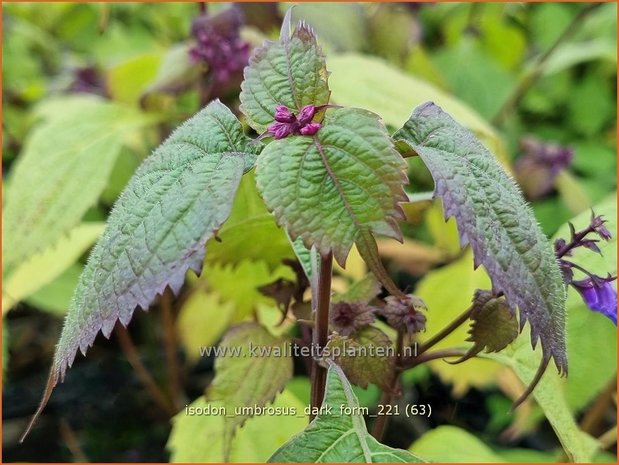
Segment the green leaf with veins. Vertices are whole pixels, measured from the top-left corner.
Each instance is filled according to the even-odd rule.
[[[146,310],[154,298],[168,286],[176,293],[182,287],[188,268],[198,272],[202,269],[206,241],[218,230],[229,215],[235,193],[244,172],[252,168],[259,145],[253,144],[243,133],[241,124],[227,107],[216,100],[177,129],[139,168],[123,192],[110,215],[106,229],[93,250],[74,294],[57,348],[46,391],[37,415],[44,406],[54,387],[72,363],[78,349],[84,354],[100,330],[108,338],[118,319],[126,327],[137,305]]]
[[[292,34],[290,34],[290,9],[283,23],[280,40],[276,42],[267,41],[262,47],[256,49],[244,71],[244,80],[241,86],[241,110],[247,118],[249,125],[258,132],[262,132],[273,122],[276,105],[283,104],[295,112],[310,104],[317,106],[328,104],[330,93],[327,82],[328,76],[324,57],[312,29],[303,22],[299,23]]]
[[[567,373],[567,360],[565,340],[565,310],[566,292],[552,246],[544,235],[514,181],[508,176],[488,150],[468,131],[437,106],[430,102],[416,108],[404,127],[393,135],[398,149],[417,152],[431,173],[435,182],[435,194],[442,198],[445,215],[455,217],[462,246],[470,243],[473,250],[476,266],[484,265],[491,279],[495,295],[502,292],[511,308],[519,307],[521,329],[528,320],[531,326],[531,341],[534,348],[540,339],[543,355],[540,371],[553,359],[560,373]]]
[[[106,186],[110,174],[126,137],[130,132],[149,123],[149,118],[130,108],[91,97],[56,100],[60,106],[57,113],[43,112],[45,120],[32,130],[18,159],[10,174],[3,213],[3,243],[2,248],[3,276],[8,276],[20,262],[56,243],[72,228],[78,225],[86,211],[93,206]]]
[[[423,460],[404,450],[391,448],[380,443],[369,434],[366,428],[363,417],[359,412],[359,403],[349,383],[341,369],[331,361],[327,374],[326,391],[321,412],[304,431],[298,434],[273,454],[269,462],[276,463],[423,463]]]
[[[271,142],[258,159],[256,178],[258,187],[269,209],[273,211],[281,225],[285,226],[292,239],[301,237],[308,248],[313,245],[321,255],[333,252],[337,262],[343,265],[352,246],[362,233],[374,233],[402,239],[397,222],[403,215],[398,203],[406,200],[402,185],[406,182],[406,163],[395,150],[385,128],[375,114],[364,110],[342,108],[328,110],[320,129],[315,136],[293,136]]]
[[[270,350],[283,350],[287,340],[275,338],[263,327],[255,323],[245,323],[232,328],[226,335],[219,346],[226,351],[226,356],[218,356],[215,362],[215,378],[207,390],[206,396],[209,401],[221,401],[229,415],[225,418],[224,451],[225,461],[229,458],[230,445],[236,429],[254,415],[250,413],[237,414],[236,408],[263,406],[272,401],[284,387],[293,374],[293,362],[291,357],[266,352]],[[253,354],[250,345],[256,348],[257,356]],[[238,356],[235,351],[241,351]]]

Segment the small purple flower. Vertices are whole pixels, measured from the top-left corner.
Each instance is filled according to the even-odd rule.
[[[610,283],[617,278],[610,276],[603,278],[596,276],[590,276],[584,279],[571,282],[571,285],[578,291],[585,302],[590,309],[603,314],[611,320],[616,326],[617,322],[617,293]]]
[[[330,321],[333,327],[343,336],[349,336],[361,329],[370,325],[375,321],[374,308],[363,302],[339,302],[334,304],[331,309]]]
[[[600,240],[587,238],[593,233],[607,241],[612,237],[610,231],[604,226],[606,221],[601,215],[597,216],[592,212],[590,223],[585,229],[577,231],[572,223],[569,223],[571,237],[569,242],[562,238],[557,239],[554,244],[555,252],[563,278],[565,283],[574,287],[579,293],[588,307],[592,310],[603,314],[617,325],[617,293],[610,283],[618,278],[609,275],[605,278],[596,275],[575,263],[564,258],[572,256],[574,249],[581,247],[588,249],[596,253],[603,254],[597,244]],[[588,277],[578,280],[574,280],[574,269],[583,273]]]
[[[267,129],[267,133],[271,135],[278,140],[294,134],[299,135],[313,135],[317,133],[321,126],[319,123],[312,123],[311,121],[315,114],[317,108],[313,105],[308,105],[302,108],[297,118],[286,106],[281,104],[277,104],[274,116],[275,121]]]
[[[381,309],[381,313],[385,316],[389,325],[397,330],[410,335],[421,331],[425,331],[426,321],[426,316],[419,311],[426,308],[425,303],[420,299],[413,295],[408,295],[403,299],[393,296],[389,296],[385,298],[386,306]]]

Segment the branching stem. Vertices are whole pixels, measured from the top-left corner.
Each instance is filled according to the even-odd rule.
[[[417,353],[417,357],[422,354],[445,338],[467,321],[470,317],[473,307],[471,306],[454,320],[447,326],[434,336],[425,343],[421,345],[418,349]]]

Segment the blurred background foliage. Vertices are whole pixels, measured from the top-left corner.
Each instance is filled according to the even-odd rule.
[[[261,294],[257,288],[294,274],[281,260],[294,257],[286,239],[261,202],[250,175],[244,179],[230,219],[220,232],[221,242],[211,241],[202,277],[190,276],[175,304],[174,334],[181,359],[182,392],[167,384],[163,342],[168,336],[158,308],[136,314],[129,329],[142,361],[180,412],[171,426],[169,416],[148,398],[117,339],[98,341],[86,359],[80,359],[55,394],[38,426],[23,446],[15,444],[38,400],[65,313],[88,251],[101,232],[112,205],[140,162],[181,122],[214,97],[238,110],[240,71],[218,78],[212,62],[191,60],[189,51],[196,46],[191,25],[202,12],[214,16],[231,8],[230,4],[165,3],[3,4],[2,78],[3,242],[3,461],[221,461],[221,419],[188,417],[181,408],[187,403],[206,404],[200,395],[213,377],[211,358],[199,358],[198,347],[217,343],[230,325],[256,315],[273,332],[297,331],[290,320],[279,326],[280,315],[273,300]],[[375,110],[392,130],[399,127],[418,104],[431,99],[476,133],[519,182],[546,234],[566,236],[568,219],[584,226],[591,208],[611,220],[609,229],[616,235],[616,4],[608,3],[592,8],[577,3],[317,4],[298,4],[293,13],[314,27],[327,56],[333,102]],[[393,417],[385,442],[436,461],[548,462],[565,460],[560,443],[573,441],[573,417],[587,435],[579,439],[580,457],[616,463],[614,442],[604,435],[615,426],[616,331],[605,318],[590,312],[570,290],[568,330],[570,375],[567,381],[548,375],[538,397],[509,415],[510,402],[522,392],[517,344],[505,353],[454,366],[437,361],[404,375],[402,403],[424,402],[434,406],[431,419]],[[453,221],[444,222],[440,203],[429,200],[433,182],[420,160],[412,158],[409,171],[411,203],[406,204],[405,244],[380,241],[381,254],[399,284],[423,297],[429,306],[427,339],[467,307],[474,290],[488,285],[484,271],[473,271],[471,254],[460,251]],[[263,461],[306,423],[302,420],[263,417],[250,420],[234,439],[232,459],[239,461]],[[252,47],[277,34],[285,4],[236,4],[243,25],[222,19],[223,30]],[[281,406],[306,405],[310,387],[300,363],[295,377],[275,402]],[[333,288],[340,292],[367,274],[363,262],[353,250],[346,270],[339,269]],[[616,274],[616,241],[604,247],[604,257],[582,257],[596,272]],[[356,390],[362,404],[374,407],[381,393],[376,386]],[[465,326],[442,343],[461,344],[467,336]],[[602,437],[602,451],[591,437]]]

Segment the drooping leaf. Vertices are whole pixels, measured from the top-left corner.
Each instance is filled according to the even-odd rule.
[[[404,450],[391,448],[380,443],[368,433],[362,416],[359,412],[359,404],[350,384],[341,369],[331,361],[327,375],[326,392],[321,411],[305,430],[295,436],[270,457],[269,462],[274,463],[349,463],[353,462],[368,463],[422,463],[423,460]]]
[[[293,110],[297,111],[306,105],[312,104],[318,106],[328,103],[330,93],[327,82],[328,75],[323,54],[316,42],[316,36],[307,24],[300,22],[291,35],[290,30],[290,9],[283,23],[280,39],[276,42],[267,41],[262,47],[255,50],[245,71],[240,96],[241,110],[247,118],[250,125],[258,132],[263,132],[274,119],[276,104],[282,104]]]
[[[127,134],[148,123],[148,118],[133,109],[92,97],[80,97],[55,101],[58,105],[42,111],[41,115],[46,119],[30,133],[22,152],[10,173],[3,212],[3,244],[2,249],[3,275],[7,276],[17,264],[61,239],[62,235],[78,224],[87,210],[94,205],[104,188]]]
[[[364,231],[401,239],[401,235],[396,220],[403,216],[397,202],[406,200],[402,187],[406,179],[406,164],[393,147],[384,127],[374,114],[363,110],[342,108],[328,111],[321,128],[315,136],[293,136],[271,142],[258,159],[256,181],[264,200],[293,239],[301,237],[309,249],[313,244],[322,256],[333,250],[336,260],[343,266],[352,245]]]
[[[288,340],[275,338],[263,327],[254,323],[245,323],[232,328],[226,335],[220,345],[220,349],[227,351],[224,356],[218,356],[215,363],[216,376],[206,393],[207,400],[221,401],[230,416],[226,416],[224,438],[224,456],[227,461],[229,454],[229,448],[236,429],[252,416],[251,409],[256,406],[261,407],[272,401],[293,375],[293,359],[283,353]],[[247,413],[242,411],[245,406],[251,411]],[[232,351],[240,351],[239,355]],[[241,414],[236,410],[241,408]],[[273,351],[279,349],[280,353]]]
[[[565,344],[565,289],[552,247],[543,233],[513,180],[507,175],[486,148],[470,133],[434,104],[426,103],[415,110],[402,129],[393,134],[397,145],[416,152],[428,167],[435,181],[435,193],[442,198],[446,216],[455,216],[462,245],[470,243],[473,249],[476,265],[483,264],[492,280],[494,293],[503,292],[511,308],[519,307],[521,328],[528,321],[531,326],[531,339],[533,347],[540,339],[543,353],[542,366],[553,358],[560,373],[567,372],[567,358]]]
[[[299,400],[292,392],[287,389],[276,397],[271,407],[279,410],[281,414],[266,413],[252,417],[238,431],[231,442],[229,463],[264,463],[274,451],[307,425],[307,419],[303,411],[306,405]],[[176,463],[221,463],[226,461],[223,452],[225,420],[223,413],[203,414],[209,410],[219,412],[223,406],[221,402],[208,402],[201,396],[173,418],[171,433],[166,447],[171,452],[170,461]]]
[[[75,262],[84,252],[88,250],[104,230],[104,223],[83,223],[71,230],[67,237],[63,238],[56,244],[39,253],[34,254],[30,258],[19,265],[8,277],[3,285],[2,302],[3,314],[20,301],[28,297],[46,285],[50,283]]]
[[[326,347],[334,354],[333,360],[341,367],[350,382],[366,389],[369,383],[375,384],[387,391],[391,390],[391,380],[393,373],[395,360],[392,352],[393,344],[389,337],[378,328],[370,326],[357,332],[349,337],[332,334]]]
[[[154,298],[168,286],[175,292],[182,286],[188,269],[200,272],[204,258],[206,241],[218,230],[229,215],[234,195],[243,173],[252,167],[259,145],[251,144],[242,131],[241,124],[224,105],[217,101],[210,104],[173,133],[140,167],[119,199],[109,218],[105,232],[93,250],[74,295],[57,348],[45,395],[39,413],[54,387],[72,363],[78,349],[84,354],[100,330],[108,338],[117,320],[127,326],[136,307],[147,309]]]
[[[484,349],[488,352],[497,352],[502,350],[518,336],[518,323],[515,316],[511,311],[503,298],[494,298],[492,294],[488,291],[477,291],[474,297],[472,310],[470,318],[472,321],[469,332],[470,336],[467,340],[473,342],[474,344],[463,357],[456,361],[449,363],[460,363],[471,358],[480,353]]]

